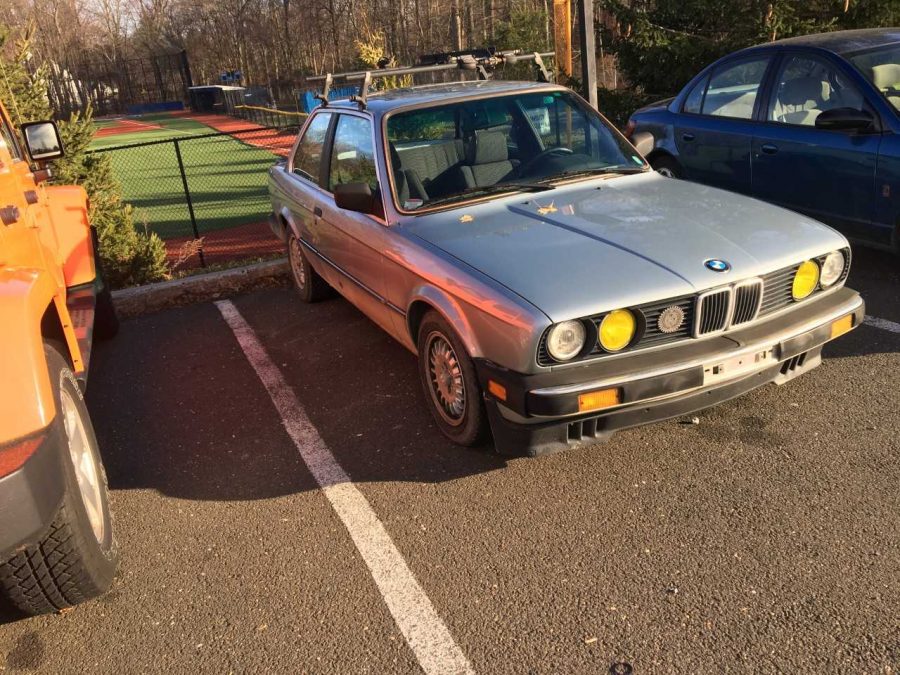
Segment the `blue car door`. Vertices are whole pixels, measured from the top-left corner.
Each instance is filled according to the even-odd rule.
[[[743,193],[751,193],[751,147],[756,124],[753,120],[757,109],[759,93],[772,57],[768,52],[724,62],[698,83],[686,98],[682,111],[676,118],[674,139],[685,178],[699,182]]]
[[[838,64],[823,56],[801,52],[786,52],[782,58],[772,84],[763,118],[753,139],[752,172],[753,196],[800,212],[827,223],[850,236],[862,239],[875,239],[872,227],[875,205],[875,178],[881,135],[877,130],[863,132],[818,129],[815,125],[816,118],[824,111],[838,108],[871,109],[847,72]]]

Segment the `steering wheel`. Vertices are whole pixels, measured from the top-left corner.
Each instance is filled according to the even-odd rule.
[[[552,155],[569,155],[574,154],[571,149],[562,147],[544,149],[523,165],[520,170],[520,175],[526,176],[530,174],[532,170],[538,162]]]

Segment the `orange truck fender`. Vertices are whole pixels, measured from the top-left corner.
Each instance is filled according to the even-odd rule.
[[[65,287],[71,287],[81,285],[93,281],[96,275],[88,213],[88,200],[86,192],[81,186],[74,185],[44,186],[42,198],[46,202],[51,228],[42,228],[42,235],[55,237],[55,242],[47,242],[47,248],[56,252],[57,264],[62,268]]]

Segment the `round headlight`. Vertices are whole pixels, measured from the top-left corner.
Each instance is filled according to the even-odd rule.
[[[814,261],[808,260],[801,263],[795,275],[792,286],[792,295],[795,300],[801,300],[809,296],[815,289],[818,284],[820,272],[818,264]]]
[[[584,345],[586,333],[584,326],[580,321],[565,321],[553,326],[549,331],[546,344],[548,352],[552,358],[558,361],[566,361],[571,359],[579,353]]]
[[[844,254],[840,251],[834,251],[826,256],[823,262],[820,275],[820,282],[823,287],[827,287],[833,285],[841,276],[843,272],[845,264],[845,259]]]
[[[630,344],[636,332],[637,324],[635,317],[632,312],[626,309],[617,309],[606,315],[599,325],[598,339],[603,349],[609,352],[614,352],[622,350]]]

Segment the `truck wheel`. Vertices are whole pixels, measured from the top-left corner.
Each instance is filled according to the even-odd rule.
[[[63,358],[54,348],[44,345],[48,368],[53,385],[57,414],[49,432],[56,436],[63,453],[62,462],[66,489],[62,503],[47,531],[40,540],[27,546],[14,556],[0,565],[0,583],[11,601],[23,612],[33,615],[61,610],[99,595],[106,591],[112,583],[118,559],[118,547],[113,533],[105,473],[94,433],[82,395],[72,372]]]
[[[673,158],[667,155],[661,155],[651,160],[651,167],[664,177],[675,178],[683,178],[683,172],[678,162]]]
[[[309,263],[300,241],[293,232],[289,232],[287,242],[288,256],[291,270],[291,274],[295,288],[303,301],[309,303],[316,302],[326,297],[329,292],[328,284],[315,271]]]
[[[111,339],[118,333],[120,325],[119,319],[115,308],[110,289],[104,284],[103,288],[96,297],[94,323],[94,337],[101,340]]]
[[[455,443],[465,446],[474,446],[485,442],[488,437],[488,423],[482,393],[472,361],[458,335],[437,312],[431,311],[423,317],[418,336],[418,364],[420,377],[429,410],[442,433]]]

